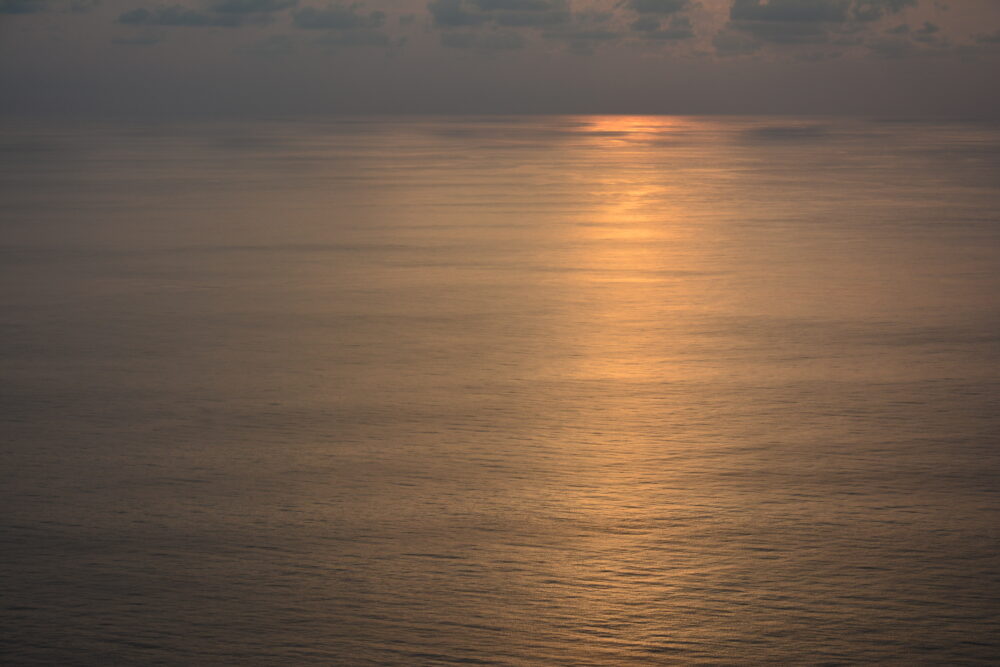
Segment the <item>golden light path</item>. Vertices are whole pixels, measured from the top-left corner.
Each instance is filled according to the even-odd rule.
[[[692,187],[678,170],[667,170],[658,161],[657,142],[669,140],[669,133],[682,125],[683,121],[668,117],[603,116],[590,118],[582,133],[593,147],[593,158],[575,172],[581,195],[589,204],[586,216],[572,227],[576,283],[581,311],[578,343],[583,356],[578,372],[587,377],[656,381],[663,371],[663,341],[652,338],[652,331],[663,332],[663,314],[672,308],[686,306],[692,285],[682,276],[697,269],[698,257],[689,244],[696,232],[691,227],[692,212],[685,209],[685,187]]]

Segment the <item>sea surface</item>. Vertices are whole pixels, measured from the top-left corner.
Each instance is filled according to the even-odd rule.
[[[5,120],[0,128],[0,506],[0,662],[9,665],[1000,665],[1000,125],[979,122],[779,117],[531,116],[133,121]]]

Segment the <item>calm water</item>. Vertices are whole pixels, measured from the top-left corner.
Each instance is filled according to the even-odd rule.
[[[897,664],[997,664],[1000,650],[1000,125],[782,118],[496,117],[235,123],[4,124],[0,138],[0,309],[3,441],[0,647],[8,664],[343,665]]]

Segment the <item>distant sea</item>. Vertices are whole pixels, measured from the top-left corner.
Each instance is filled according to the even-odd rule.
[[[93,122],[7,119],[0,130],[0,452],[0,661],[9,665],[305,665],[1000,664],[1000,125],[974,122],[778,117],[529,116]]]

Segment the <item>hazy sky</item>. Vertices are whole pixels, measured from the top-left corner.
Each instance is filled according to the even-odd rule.
[[[427,112],[706,113],[851,113],[905,115],[1000,116],[1000,0],[356,0],[0,0],[0,112],[131,113],[423,113]]]

